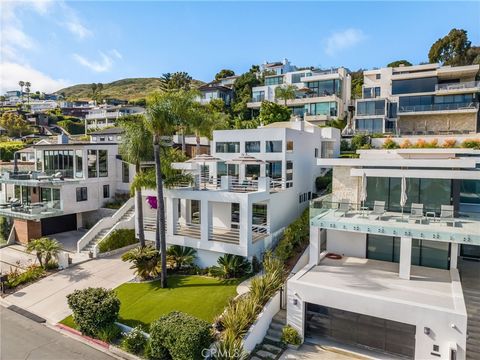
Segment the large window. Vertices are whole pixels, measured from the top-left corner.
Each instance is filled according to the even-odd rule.
[[[88,199],[87,187],[78,187],[80,188],[76,188],[76,201],[78,202],[87,201]]]
[[[249,164],[251,165],[245,165],[245,176],[248,177],[255,179],[259,179],[258,178],[260,175],[260,165]]]
[[[385,113],[385,100],[376,100],[374,101],[358,101],[357,103],[357,107],[356,111],[357,115],[361,116],[368,115],[384,115]]]
[[[475,204],[480,205],[480,180],[460,180],[460,203],[471,204]]]
[[[75,150],[75,177],[78,178],[82,178],[83,176],[83,151],[81,150]]]
[[[236,153],[240,152],[240,143],[238,142],[217,142],[216,145],[216,152],[219,153]]]
[[[41,202],[48,202],[52,201],[52,189],[50,188],[42,188],[41,187],[40,192],[41,197],[40,195]]]
[[[269,77],[265,78],[265,85],[278,85],[283,84],[283,76],[272,76],[274,77]]]
[[[282,162],[280,161],[269,161],[266,166],[266,175],[272,179],[273,179],[277,180],[282,178]]]
[[[292,74],[292,83],[301,83],[301,78],[306,77],[306,73],[294,73],[296,74]]]
[[[108,151],[106,150],[98,150],[99,166],[98,164],[99,172],[99,177],[108,177]]]
[[[382,133],[383,131],[383,119],[381,118],[368,118],[366,119],[356,119],[355,124],[356,130],[361,131],[359,132],[376,133]]]
[[[293,181],[293,162],[291,161],[286,161],[286,181]],[[289,188],[293,186],[293,183],[291,182],[286,184],[286,187]]]
[[[261,102],[265,100],[265,92],[263,91],[253,91],[252,94],[252,102]]]
[[[411,264],[413,265],[444,269],[449,269],[449,256],[450,244],[447,242],[442,242],[417,239],[412,239],[412,245]],[[367,258],[376,260],[394,262],[398,263],[400,256],[400,247],[401,239],[398,237],[385,236],[383,235],[367,234]]]
[[[248,141],[246,142],[245,143],[245,152],[248,153],[259,153],[260,151],[260,141]]]
[[[45,168],[44,170],[47,174],[51,175],[60,172],[64,178],[73,178],[73,170],[74,166],[73,155],[73,150],[45,150],[44,153]]]
[[[128,183],[130,182],[130,178],[129,165],[127,162],[122,162],[122,182],[124,183]]]
[[[98,166],[97,157],[97,150],[88,150],[87,153],[88,176],[89,178],[96,177],[97,177],[97,164]]]
[[[280,140],[276,140],[278,141],[266,141],[266,152],[269,153],[282,152],[282,141]]]
[[[336,95],[341,98],[341,80],[337,79],[333,79],[329,80],[315,81],[307,82],[307,86],[314,95],[318,96],[325,96]]]
[[[337,103],[335,102],[322,102],[320,103],[316,103],[306,104],[305,106],[305,110],[308,114],[309,115],[322,115],[337,116]]]
[[[417,93],[427,92],[431,92],[435,91],[435,87],[438,81],[436,77],[426,77],[428,78],[423,78],[400,80],[392,80],[392,95],[398,94]]]
[[[35,151],[36,159],[36,170],[39,171],[43,171],[43,160],[42,151],[38,150]]]

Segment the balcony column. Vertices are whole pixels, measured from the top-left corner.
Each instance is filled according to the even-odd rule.
[[[310,232],[309,261],[309,265],[318,265],[319,263],[321,248],[321,230],[319,227],[315,226],[310,226]]]
[[[191,200],[187,199],[182,199],[180,200],[181,212],[181,217],[185,223],[191,223]]]
[[[178,220],[178,199],[174,198],[166,198],[166,232],[168,236],[173,236]]]
[[[451,243],[450,263],[450,269],[457,269],[457,264],[459,253],[459,249],[460,245],[457,243]]]
[[[249,256],[248,249],[251,249],[252,239],[252,205],[249,200],[247,195],[239,203],[240,207],[239,226],[239,243],[240,247],[244,249],[245,256]]]
[[[206,245],[208,244],[209,238],[210,229],[212,226],[212,207],[208,200],[205,199],[200,201],[200,211],[201,233],[201,242],[205,244]]]
[[[411,264],[412,242],[412,237],[400,237],[400,248],[399,271],[399,277],[403,279],[410,279]]]

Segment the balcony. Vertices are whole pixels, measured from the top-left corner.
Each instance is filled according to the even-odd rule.
[[[22,203],[18,202],[4,203],[0,203],[0,216],[3,216],[28,220],[38,220],[44,218],[52,217],[61,215],[64,213],[61,209],[60,200],[56,201],[45,202],[31,203]]]
[[[16,172],[8,171],[3,173],[0,177],[0,183],[19,185],[30,186],[42,186],[46,185],[59,186],[66,183],[78,183],[79,180],[73,180],[73,170],[65,169],[67,170],[59,170],[42,172],[36,171],[28,171]]]
[[[452,83],[442,84],[437,84],[434,89],[438,92],[451,92],[462,91],[467,90],[476,91],[480,90],[480,81],[473,81],[469,82]]]
[[[99,119],[99,120],[104,119],[116,119],[124,115],[124,113],[119,111],[115,111],[111,112],[102,111],[100,112],[94,112],[86,114],[85,118],[88,120],[92,120]]]
[[[477,112],[479,105],[477,102],[470,102],[466,103],[440,104],[421,105],[407,106],[400,106],[397,112],[404,115],[421,112],[425,113],[430,112],[449,111],[462,112],[466,111],[471,112]]]
[[[387,211],[378,215],[360,204],[341,202],[332,199],[331,194],[310,202],[310,225],[322,228],[342,231],[393,236],[406,236],[421,239],[449,242],[471,245],[480,245],[480,213],[459,212],[454,218],[441,218],[434,212],[426,212],[423,217],[412,218],[409,213]]]

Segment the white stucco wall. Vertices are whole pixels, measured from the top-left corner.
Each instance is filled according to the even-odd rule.
[[[343,231],[333,230],[327,230],[327,251],[345,256],[349,256],[353,257],[364,258],[366,257],[366,234],[362,233],[356,233]]]

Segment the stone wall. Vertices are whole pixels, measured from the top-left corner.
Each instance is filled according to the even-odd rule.
[[[41,222],[37,221],[18,219],[14,219],[14,223],[16,240],[17,241],[23,244],[27,244],[30,240],[42,237],[42,231]]]
[[[449,114],[419,115],[417,116],[404,116],[400,115],[398,125],[401,133],[420,131],[432,131],[436,132],[443,131],[454,131],[452,130],[475,132],[477,131],[477,113],[451,113]]]
[[[359,203],[359,196],[358,192],[361,179],[360,177],[354,177],[350,175],[351,167],[334,167],[333,170],[332,185],[333,201],[339,201],[344,199],[348,199],[350,203]]]

